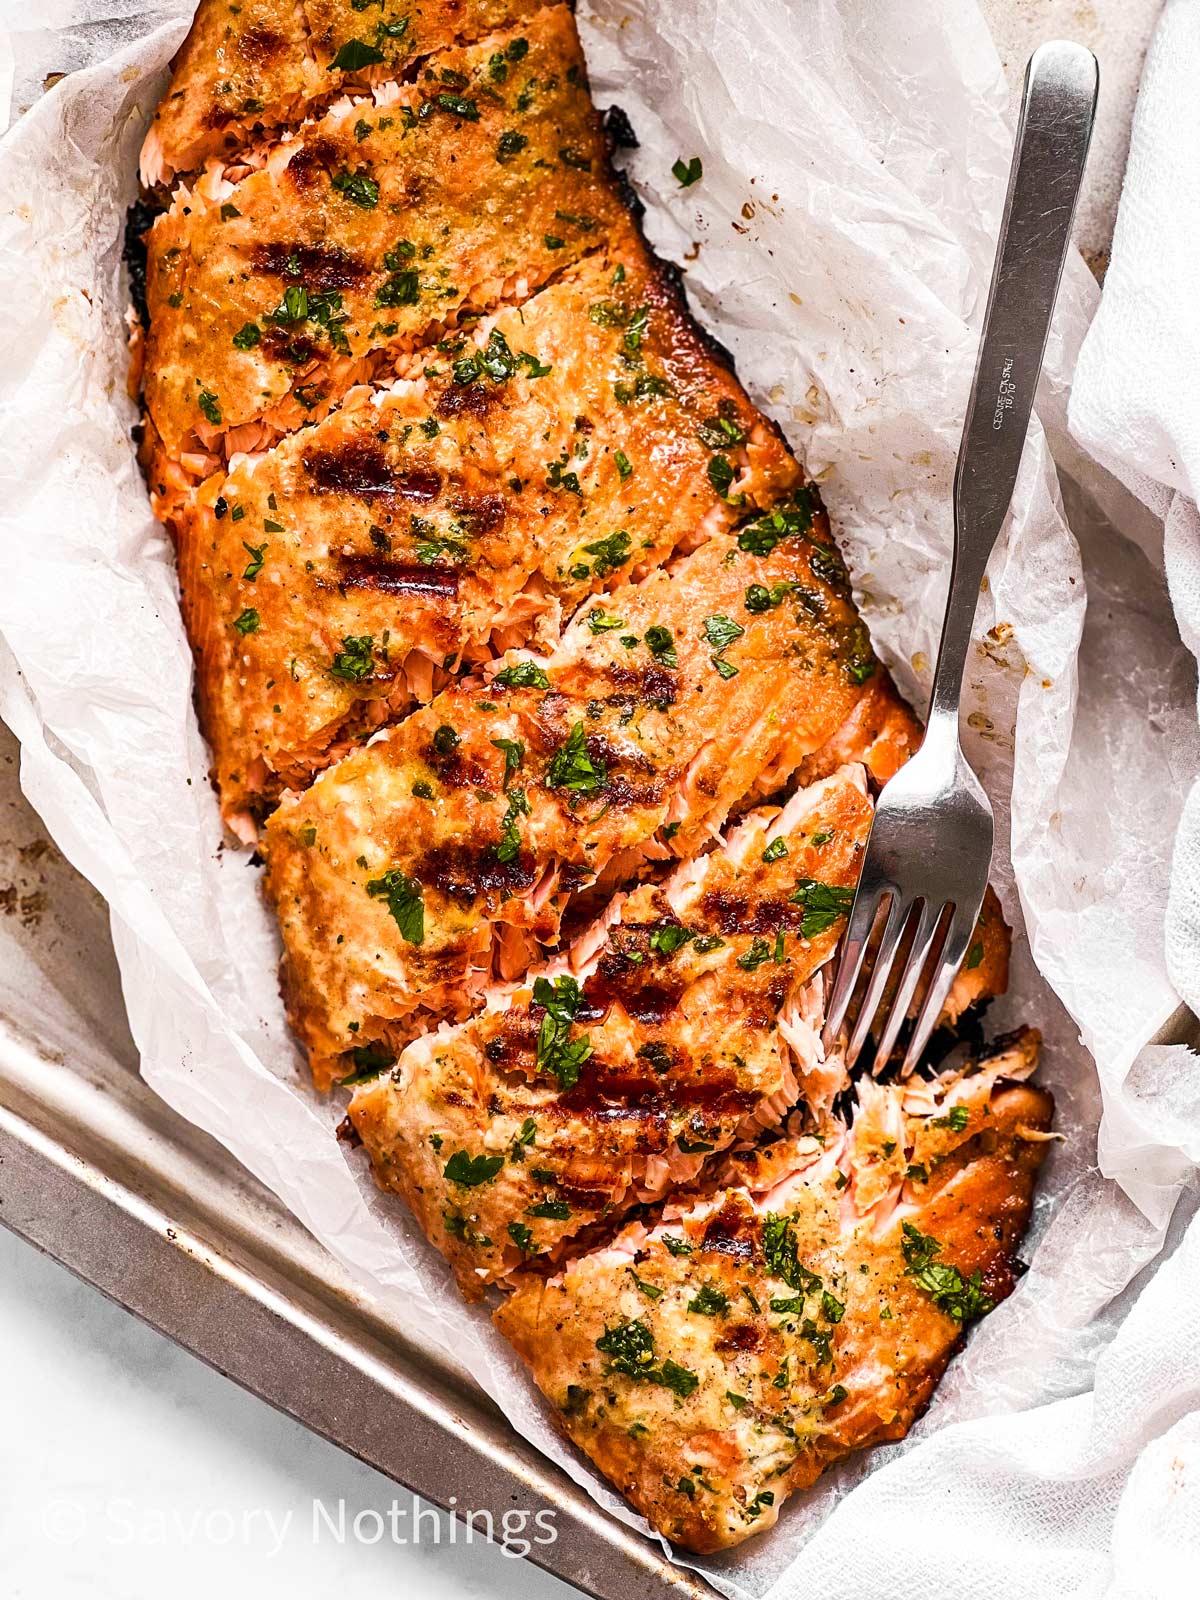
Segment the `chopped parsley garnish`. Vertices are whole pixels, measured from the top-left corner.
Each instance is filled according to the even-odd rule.
[[[660,1367],[653,1366],[655,1355],[653,1336],[644,1322],[639,1317],[606,1330],[596,1342],[596,1348],[609,1359],[608,1370],[618,1372],[636,1380],[647,1381],[666,1387],[682,1399],[694,1392],[699,1381],[695,1373],[668,1358]]]
[[[574,724],[566,741],[554,754],[547,768],[545,782],[550,789],[564,789],[583,795],[596,794],[607,785],[607,769],[603,761],[598,758],[593,759],[588,752],[583,721]]]
[[[619,530],[603,539],[583,546],[584,553],[594,557],[590,572],[593,577],[599,579],[622,566],[627,561],[631,548],[630,534],[623,530]],[[571,569],[571,577],[586,578],[589,574],[587,565],[581,564]]]
[[[754,1521],[762,1514],[763,1510],[774,1505],[774,1495],[772,1491],[762,1490],[757,1493],[754,1498],[746,1507],[744,1514],[747,1520]]]
[[[492,329],[485,347],[455,361],[452,368],[454,381],[462,386],[481,381],[485,375],[500,384],[512,378],[522,366],[531,378],[540,378],[549,374],[552,366],[543,364],[529,351],[513,352],[503,333],[496,329]]]
[[[694,943],[694,948],[698,954],[706,954],[724,947],[725,941],[720,935],[703,935],[696,937]]]
[[[636,1288],[650,1300],[655,1301],[662,1297],[663,1291],[662,1287],[651,1283],[639,1277],[631,1266],[627,1270]]]
[[[260,343],[262,337],[261,328],[253,321],[245,323],[232,339],[233,346],[240,350],[249,350]]]
[[[737,674],[738,670],[735,666],[724,659],[724,652],[728,646],[744,635],[746,630],[725,614],[717,614],[704,619],[705,635],[714,652],[710,661],[722,678],[727,679]]]
[[[286,288],[281,302],[270,314],[270,319],[279,324],[288,324],[307,320],[309,313],[309,299],[307,290],[303,286],[291,285]]]
[[[982,962],[984,954],[984,947],[982,941],[976,941],[970,948],[967,956],[966,965],[967,970],[972,970],[978,967]]]
[[[495,847],[496,858],[503,865],[516,859],[520,853],[521,839],[517,818],[531,813],[525,790],[513,789],[508,792],[508,805],[501,822],[501,836]]]
[[[756,614],[771,610],[781,604],[786,595],[794,590],[795,586],[792,582],[785,580],[770,587],[760,584],[752,584],[746,589],[744,603],[747,611]]]
[[[349,72],[357,72],[368,66],[384,62],[384,54],[373,46],[356,38],[352,38],[342,45],[327,69],[328,71],[339,70]]]
[[[573,1041],[570,1035],[582,998],[578,982],[565,974],[554,982],[540,977],[535,980],[533,988],[533,1003],[546,1011],[539,1030],[536,1051],[538,1069],[556,1076],[561,1091],[571,1089],[579,1080],[580,1066],[592,1055],[592,1047],[587,1034]]]
[[[546,1200],[537,1203],[527,1208],[527,1214],[536,1218],[551,1220],[568,1220],[572,1214],[567,1202],[560,1200]]]
[[[702,443],[711,450],[724,450],[737,445],[745,440],[746,435],[743,429],[727,415],[716,415],[701,422],[697,429],[697,435]]]
[[[449,756],[459,747],[461,740],[455,729],[448,724],[442,724],[435,730],[432,740],[432,747],[437,754],[444,756]]]
[[[508,161],[527,147],[528,141],[526,136],[514,130],[505,130],[499,137],[496,148],[496,159],[501,163]]]
[[[351,1087],[370,1081],[395,1064],[396,1058],[395,1054],[382,1044],[370,1043],[352,1048],[351,1054],[355,1069],[352,1074],[340,1080],[341,1087]]]
[[[980,1270],[976,1269],[966,1280],[958,1269],[936,1261],[944,1248],[933,1236],[924,1235],[909,1221],[902,1224],[902,1249],[906,1265],[906,1274],[930,1295],[934,1304],[961,1325],[982,1316],[993,1308],[994,1303],[983,1289]]]
[[[204,389],[200,393],[197,399],[198,406],[206,420],[213,426],[219,426],[223,420],[217,395],[210,390]]]
[[[773,954],[773,947],[763,937],[755,937],[749,949],[736,958],[738,966],[748,972],[754,971],[768,960],[781,960],[781,954]]]
[[[714,1148],[713,1143],[702,1140],[690,1140],[681,1132],[676,1137],[676,1142],[682,1154],[701,1154],[711,1152]]]
[[[542,690],[549,689],[550,683],[545,671],[532,661],[524,660],[504,668],[495,676],[494,683],[507,687],[535,688]]]
[[[844,1386],[839,1383],[832,1386],[826,1397],[825,1403],[828,1405],[838,1404],[846,1399],[848,1395],[848,1391]]]
[[[825,931],[850,911],[854,897],[854,889],[827,884],[808,878],[801,878],[790,898],[791,903],[804,907],[801,925],[802,937],[811,938]]]
[[[458,1150],[451,1155],[443,1170],[443,1177],[461,1187],[476,1187],[494,1180],[504,1164],[504,1155],[489,1156],[481,1154],[473,1157],[463,1150]]]
[[[655,1354],[653,1337],[645,1323],[639,1318],[607,1329],[596,1343],[596,1348],[609,1359],[610,1369],[636,1379],[651,1377]]]
[[[845,669],[849,681],[856,685],[864,684],[875,672],[877,663],[866,626],[859,621],[850,629],[848,652],[845,658]]]
[[[638,374],[632,385],[621,382],[614,384],[614,396],[620,405],[626,405],[639,400],[667,396],[672,393],[671,385],[663,376],[645,372]]]
[[[238,617],[234,619],[233,627],[243,637],[258,630],[260,626],[260,617],[258,611],[253,608],[247,608],[242,611]]]
[[[783,837],[778,837],[769,844],[761,854],[761,860],[766,864],[786,857],[788,853],[786,841]]]
[[[959,1104],[952,1107],[947,1114],[932,1119],[932,1126],[942,1128],[948,1128],[955,1132],[961,1132],[965,1130],[969,1121],[969,1112],[967,1106]]]
[[[647,629],[643,639],[653,658],[665,667],[674,668],[679,665],[672,634],[667,628],[655,625]]]
[[[409,943],[420,946],[424,940],[424,910],[421,885],[399,869],[391,869],[379,878],[366,883],[366,893],[373,898],[386,897],[388,911],[397,925],[402,938]]]
[[[518,1222],[510,1222],[507,1226],[507,1231],[510,1239],[523,1255],[532,1255],[537,1253],[531,1229],[526,1224]]]
[[[780,1279],[794,1289],[807,1293],[822,1288],[822,1279],[799,1262],[793,1218],[770,1212],[764,1219],[762,1244],[764,1260],[771,1275]]]
[[[708,480],[713,488],[722,498],[726,497],[736,475],[734,466],[724,454],[715,454],[709,462],[707,469]]]
[[[649,936],[650,949],[662,955],[670,955],[689,942],[694,936],[692,930],[677,923],[669,923],[652,930]]]
[[[545,483],[547,487],[564,490],[578,496],[582,496],[582,489],[578,473],[573,470],[565,470],[569,458],[565,449],[560,458],[548,463]]]
[[[668,1234],[662,1236],[662,1242],[672,1256],[679,1257],[690,1255],[693,1251],[693,1247],[682,1237]]]
[[[616,450],[614,454],[614,461],[618,471],[619,477],[622,482],[626,480],[632,475],[633,467],[627,455],[621,450]]]
[[[740,1411],[745,1408],[749,1402],[748,1397],[731,1391],[726,1391],[725,1397],[736,1409]]]
[[[503,786],[506,791],[512,775],[520,769],[523,763],[526,751],[526,747],[523,741],[503,738],[495,738],[490,741],[493,746],[505,754],[505,764]]]
[[[671,170],[674,177],[681,187],[686,188],[693,185],[701,179],[703,172],[702,158],[697,155],[686,161],[679,157],[674,163]]]
[[[650,1374],[656,1382],[672,1391],[678,1398],[683,1399],[691,1395],[698,1386],[699,1380],[695,1373],[668,1358],[656,1374]]]
[[[822,829],[812,834],[810,841],[813,846],[819,847],[829,842],[834,836],[833,830]]]
[[[833,1324],[841,1323],[845,1313],[845,1305],[834,1297],[828,1290],[823,1290],[821,1297],[821,1312],[827,1321]]]
[[[243,573],[243,579],[250,582],[254,582],[261,571],[263,566],[266,552],[269,546],[267,541],[256,547],[243,540],[243,548],[247,551],[251,558]]]
[[[345,636],[342,641],[343,649],[334,655],[329,669],[331,674],[347,681],[360,682],[370,678],[374,671],[373,651],[374,647],[373,635],[361,636]]]
[[[745,629],[723,613],[704,618],[704,629],[707,640],[714,650],[723,650],[744,635]]]
[[[784,538],[805,534],[811,528],[816,500],[815,491],[805,487],[795,492],[792,507],[779,507],[741,530],[738,537],[739,549],[760,556],[769,556]]]
[[[436,95],[436,104],[439,109],[453,114],[466,121],[477,122],[480,115],[477,102],[456,94],[444,92]]]
[[[723,1315],[728,1309],[729,1302],[726,1294],[710,1284],[704,1284],[688,1303],[687,1311],[709,1316]]]
[[[379,183],[366,174],[355,174],[343,170],[334,176],[331,181],[332,188],[356,206],[365,210],[373,209],[377,206],[379,198]]]
[[[606,613],[595,607],[587,615],[587,620],[590,632],[594,635],[624,627],[625,623],[622,618]]]
[[[411,268],[393,271],[376,292],[375,303],[376,308],[390,308],[417,305],[420,299],[420,284],[418,270]]]
[[[535,1120],[531,1117],[526,1117],[514,1138],[510,1153],[510,1160],[519,1163],[525,1159],[525,1147],[532,1146],[536,1143],[537,1126]]]
[[[457,1212],[448,1210],[443,1212],[443,1219],[447,1232],[453,1237],[471,1246],[490,1247],[493,1241],[487,1236],[478,1233],[469,1220]]]
[[[834,546],[823,544],[814,544],[810,564],[813,573],[832,587],[841,590],[847,589],[849,583],[848,574],[840,554]]]

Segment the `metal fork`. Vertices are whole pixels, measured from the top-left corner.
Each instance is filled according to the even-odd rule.
[[[1086,160],[1098,92],[1098,65],[1090,50],[1058,40],[1041,46],[1029,60],[1008,192],[954,483],[954,550],[946,609],[924,740],[918,752],[881,791],[825,1024],[827,1041],[842,1030],[873,930],[887,905],[880,942],[847,1047],[847,1066],[853,1066],[869,1034],[877,1032],[876,1064],[888,1061],[931,955],[936,964],[900,1069],[911,1073],[930,1037],[972,940],[988,880],[994,832],[991,804],[962,752],[959,735],[959,698],[981,581],[1012,497]],[[881,1033],[875,1024],[891,980],[895,993]],[[908,929],[913,937],[898,978],[891,972]]]

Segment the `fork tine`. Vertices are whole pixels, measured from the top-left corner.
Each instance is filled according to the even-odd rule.
[[[969,915],[956,905],[939,957],[939,964],[922,1005],[901,1068],[901,1077],[907,1077],[915,1069],[941,1014],[948,995],[966,954],[978,917],[978,907]]]
[[[845,1059],[847,1070],[853,1067],[862,1049],[872,1025],[911,911],[911,906],[902,904],[899,892],[892,892],[886,918],[871,974],[846,1051]]]
[[[876,1067],[880,1070],[888,1061],[905,1018],[918,982],[926,964],[944,907],[940,904],[934,909],[927,900],[922,905],[915,935],[903,974],[897,987],[888,1019],[878,1042],[876,1054]]]
[[[894,903],[896,893],[887,886],[872,885],[868,890],[860,878],[843,937],[834,986],[826,1010],[826,1021],[823,1035],[827,1043],[835,1038],[843,1023],[859,976],[870,935],[875,923],[882,894],[891,894]]]

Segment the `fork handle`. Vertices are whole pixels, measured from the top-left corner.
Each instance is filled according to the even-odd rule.
[[[1082,45],[1058,40],[1042,45],[1031,57],[1026,70],[1022,108],[987,307],[958,460],[954,491],[955,539],[949,592],[929,712],[930,732],[937,721],[948,722],[957,740],[958,703],[980,586],[1013,493],[1085,165],[1099,90],[1096,57]]]

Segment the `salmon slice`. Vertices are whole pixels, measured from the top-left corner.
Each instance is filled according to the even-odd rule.
[[[445,675],[443,665],[521,644],[552,647],[562,619],[587,595],[648,569],[804,484],[803,475],[778,433],[756,410],[690,319],[681,291],[645,248],[630,221],[573,272],[516,308],[504,309],[427,359],[426,369],[376,392],[360,387],[335,414],[270,449],[191,481],[152,441],[147,466],[154,507],[176,539],[187,625],[197,651],[198,697],[225,815],[244,834],[286,787],[300,787],[360,735],[406,711]],[[653,380],[656,393],[636,396],[637,380]]]
[[[487,682],[461,681],[322,775],[306,793],[285,797],[263,830],[267,889],[284,932],[284,993],[319,1082],[345,1075],[342,1053],[373,1038],[397,1045],[434,1021],[467,1019],[493,977],[518,977],[541,944],[556,939],[568,897],[585,887],[597,893],[673,854],[685,858],[716,837],[734,808],[761,797],[764,770],[784,778],[837,732],[868,685],[882,674],[855,614],[819,503],[808,491],[736,533],[715,533],[693,553],[583,609],[546,662],[514,656]]]
[[[827,1062],[819,1041],[824,964],[830,959],[852,897],[872,813],[862,768],[846,768],[786,804],[756,811],[713,853],[679,869],[659,887],[645,885],[620,898],[565,958],[490,997],[485,1011],[464,1025],[427,1034],[409,1046],[390,1071],[380,1045],[361,1050],[362,1071],[380,1074],[357,1087],[348,1112],[382,1185],[403,1195],[430,1239],[451,1263],[468,1299],[529,1261],[552,1262],[583,1231],[698,1175],[711,1154],[782,1119],[801,1094],[810,1115],[825,1115],[846,1081],[839,1058]]]
[[[602,243],[609,228],[626,214],[612,179],[571,12],[561,4],[533,14],[526,25],[429,58],[417,81],[365,102],[344,101],[266,152],[259,171],[207,174],[155,221],[148,234],[145,401],[157,432],[172,458],[197,449],[219,455],[248,447],[238,430],[256,423],[257,447],[320,417],[353,385],[376,372],[381,354],[433,338],[504,300],[518,299]],[[496,77],[496,57],[512,67]]]
[[[413,74],[424,55],[475,39],[532,15],[543,0],[379,0],[372,5],[335,0],[200,0],[191,29],[175,61],[169,88],[157,110],[142,150],[141,177],[148,188],[160,185],[216,156],[229,156],[262,130],[296,122],[340,93],[362,92],[381,82]],[[502,57],[500,68],[512,70]]]
[[[573,1261],[553,1280],[531,1278],[494,1314],[573,1440],[663,1535],[698,1553],[728,1548],[774,1524],[788,1495],[811,1485],[830,1464],[873,1444],[901,1438],[924,1408],[969,1323],[1010,1293],[1054,1104],[1047,1093],[1019,1082],[1036,1062],[1037,1036],[1028,1032],[973,1072],[925,1086],[925,1103],[901,1086],[871,1086],[875,1099],[845,1127],[790,1145],[783,1174],[777,1159],[767,1189],[739,1183],[669,1205],[650,1221],[630,1225],[609,1244]],[[862,1175],[882,1165],[890,1176],[877,1190]]]

